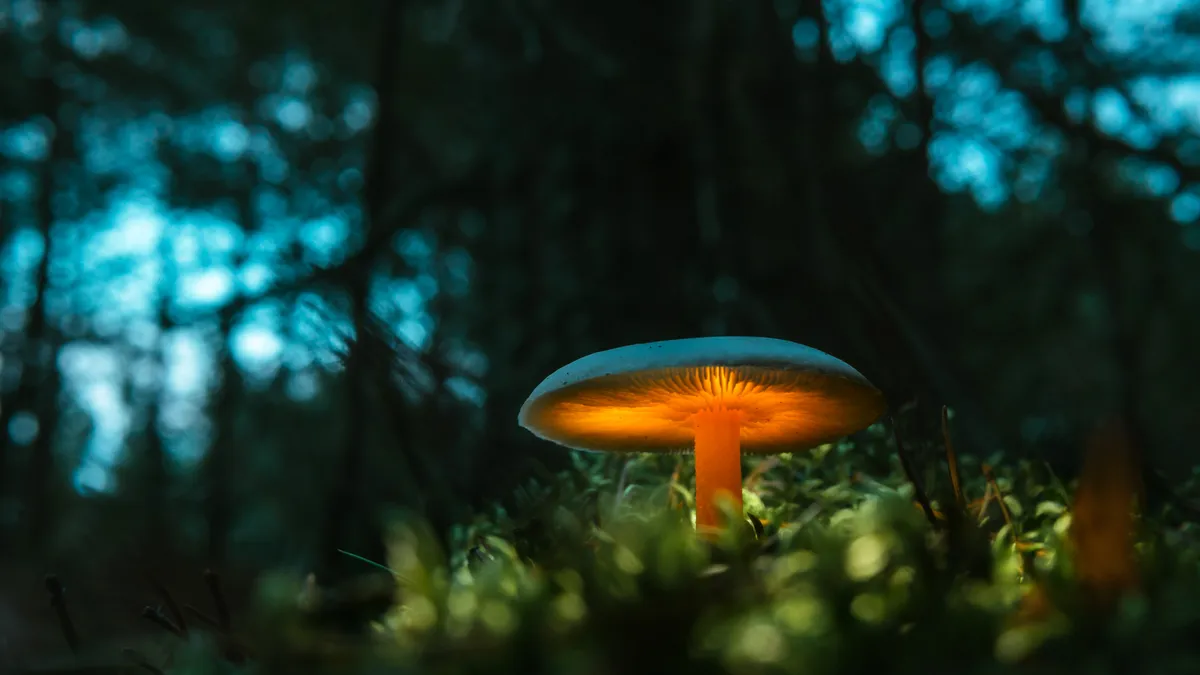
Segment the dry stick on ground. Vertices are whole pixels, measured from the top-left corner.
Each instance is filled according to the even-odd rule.
[[[967,505],[961,485],[961,480],[957,458],[950,436],[948,422],[948,407],[943,405],[941,411],[941,426],[949,474],[956,504],[960,511],[965,513]]]
[[[216,618],[209,615],[192,604],[185,604],[184,609],[191,613],[209,627],[223,633],[228,633],[230,626],[229,612],[220,588],[219,577],[215,572],[207,568],[204,572],[204,580],[213,598],[218,614]]]
[[[219,625],[223,630],[228,631],[231,627],[231,616],[228,605],[224,596],[221,586],[219,574],[211,569],[204,570],[204,579],[217,611],[217,617]]]
[[[981,469],[987,482],[993,490],[1005,521],[1015,539],[1017,534],[1016,527],[1012,519],[1011,514],[1004,500],[1004,495],[997,482],[991,466],[987,464],[982,464]]]
[[[218,615],[214,618],[192,604],[184,604],[184,609],[192,614],[210,628],[227,635],[231,629],[230,613],[221,589],[219,575],[211,569],[205,569],[204,574],[204,580],[213,599]]]
[[[72,620],[67,609],[63,586],[56,575],[48,575],[45,579],[45,586],[50,595],[50,602],[58,617],[60,628],[67,643],[73,653],[78,653],[80,644],[79,638]]]
[[[980,467],[989,486],[994,493],[1004,519],[1009,529],[1015,547],[1018,547],[1017,551],[1019,564],[1019,571],[1023,576],[1026,568],[1025,557],[1019,549],[1019,542],[1017,528],[1005,501],[1005,496],[998,484],[991,466],[985,463]]]
[[[141,616],[154,623],[165,630],[181,638],[186,636],[179,627],[160,611],[150,606],[145,606],[142,611]]]
[[[940,527],[939,523],[930,502],[903,443],[900,437],[894,417],[889,420],[898,454],[902,467],[908,479],[914,488],[915,496],[927,519],[934,528]]]
[[[131,663],[147,671],[156,675],[164,675],[164,671],[151,663],[145,656],[133,649],[126,648],[122,650],[122,655]]]
[[[983,497],[979,502],[978,519],[981,524],[986,514],[986,510],[993,496],[993,490],[992,483],[987,482],[985,492]]]
[[[231,626],[230,613],[221,588],[219,576],[210,569],[204,571],[204,578],[217,609],[218,617],[214,619],[190,604],[183,607],[224,637],[222,651],[223,657],[231,663],[239,664],[245,661],[250,655],[243,646],[229,639]],[[182,613],[167,589],[152,579],[152,583],[171,613],[176,617],[174,621],[159,610],[149,606],[143,607],[142,616],[167,631],[182,639],[187,639],[186,624]],[[133,663],[153,673],[163,674],[163,670],[152,664],[143,656],[134,650],[126,649],[123,653]]]
[[[218,632],[224,638],[222,642],[222,653],[225,659],[231,663],[238,664],[245,662],[251,655],[250,651],[242,644],[232,637],[231,613],[222,590],[219,574],[211,569],[206,569],[203,574],[206,585],[213,600],[217,613],[217,617],[213,618],[192,605],[187,605],[185,608]]]
[[[150,582],[156,592],[160,597],[170,613],[170,617],[173,623],[177,628],[181,636],[186,636],[188,632],[185,616],[168,590],[158,580],[151,577]]]
[[[217,619],[212,617],[190,603],[183,606],[185,610],[192,613],[194,617],[199,620],[210,628],[217,631],[223,631]]]

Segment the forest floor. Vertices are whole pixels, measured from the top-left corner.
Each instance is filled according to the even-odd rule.
[[[953,457],[916,477],[905,472],[891,437],[877,428],[861,438],[799,454],[747,460],[744,511],[716,541],[697,538],[693,527],[690,461],[684,456],[638,456],[619,466],[579,454],[572,469],[520,488],[511,509],[498,508],[455,530],[446,548],[420,518],[398,517],[390,530],[388,560],[362,563],[363,580],[339,589],[318,589],[303,575],[282,572],[240,582],[234,574],[218,594],[199,572],[159,581],[171,594],[147,585],[145,600],[114,595],[104,589],[126,587],[81,563],[68,583],[70,630],[87,637],[78,657],[63,648],[66,633],[33,642],[63,658],[10,666],[23,672],[131,672],[236,672],[248,666],[263,673],[588,673],[672,672],[709,673],[1048,673],[1200,673],[1200,529],[1169,510],[1144,514],[1131,452],[1118,438],[1100,439],[1089,448],[1081,477],[1065,484],[1043,463]],[[62,622],[46,588],[32,582],[0,597],[0,631],[11,644],[27,633],[51,634]],[[41,595],[41,617],[17,616],[15,608]],[[32,574],[9,571],[6,583]]]

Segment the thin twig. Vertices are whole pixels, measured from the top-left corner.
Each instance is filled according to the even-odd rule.
[[[1063,503],[1070,503],[1072,498],[1071,494],[1053,469],[1049,462],[1043,461],[1042,464],[1047,472],[1050,481],[1052,485],[1057,491],[1062,499]]]
[[[216,630],[220,631],[224,630],[220,625],[217,619],[208,615],[198,608],[190,604],[186,604],[183,609],[193,614],[193,616],[209,627]]]
[[[752,490],[760,479],[769,471],[780,463],[781,461],[777,455],[773,455],[758,463],[758,464],[747,477],[744,483],[746,489]]]
[[[155,675],[164,675],[164,671],[151,663],[145,656],[133,649],[126,648],[122,650],[123,656],[129,661],[135,665]]]
[[[59,621],[61,631],[69,647],[73,653],[79,653],[80,641],[76,630],[67,608],[63,586],[56,575],[47,575],[45,579],[45,586],[50,595],[50,602],[56,613]]]
[[[993,490],[1002,513],[1002,515],[1012,534],[1014,541],[1018,533],[1010,512],[1004,499],[1004,495],[995,478],[992,468],[987,464],[983,464],[981,469],[989,485]]]
[[[625,459],[621,470],[616,488],[616,493],[612,508],[612,517],[616,517],[624,495],[629,471],[633,463],[630,459]]]
[[[948,422],[948,407],[943,405],[941,411],[941,425],[946,456],[951,483],[955,501],[960,511],[966,512],[966,500],[961,485],[961,478],[956,454],[950,436]]]
[[[992,483],[988,482],[986,485],[984,496],[980,501],[979,505],[977,518],[981,524],[985,516],[987,508],[993,495],[993,490]]]
[[[217,611],[217,621],[222,630],[229,631],[231,628],[231,615],[221,587],[220,577],[218,573],[210,569],[206,569],[204,573],[204,580],[213,599],[215,607]]]
[[[169,632],[179,637],[183,638],[184,634],[179,627],[174,624],[171,620],[156,609],[149,606],[145,606],[142,611],[141,616],[149,620]]]
[[[914,488],[916,498],[929,523],[936,528],[940,526],[921,481],[917,475],[907,451],[900,437],[895,419],[891,418],[891,426],[894,440],[902,467],[908,479]]]
[[[680,473],[681,473],[683,462],[681,458],[677,463],[670,480],[669,484],[670,488],[668,494],[668,505],[669,509],[674,510],[676,507],[676,492],[675,487],[678,483]]]
[[[989,486],[994,492],[1003,517],[1008,527],[1017,553],[1019,574],[1024,575],[1027,568],[1025,555],[1020,549],[1020,543],[1018,535],[1018,530],[1005,501],[1004,495],[997,482],[991,467],[985,463],[981,467]]]
[[[428,208],[453,200],[471,200],[483,193],[485,170],[479,169],[458,178],[429,185],[412,195],[404,202],[389,209],[379,217],[380,227],[374,228],[365,241],[357,250],[340,262],[328,267],[312,267],[296,272],[292,278],[279,281],[257,294],[238,296],[217,311],[218,317],[236,317],[247,309],[265,301],[293,295],[315,287],[331,286],[340,287],[348,279],[369,267],[379,258],[378,252],[388,248],[388,243],[401,228],[408,226]]]
[[[188,630],[185,616],[167,589],[156,579],[151,577],[150,582],[170,613],[170,618],[182,636],[187,636]]]
[[[807,507],[792,523],[797,529],[802,528],[814,520],[819,515],[823,508],[820,503],[814,502]],[[779,529],[788,525],[782,524]]]

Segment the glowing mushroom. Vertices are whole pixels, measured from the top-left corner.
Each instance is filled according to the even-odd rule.
[[[538,385],[519,411],[519,423],[537,436],[574,449],[617,452],[695,452],[697,529],[708,532],[719,526],[717,499],[729,499],[741,511],[741,453],[768,454],[804,450],[860,430],[877,420],[886,407],[882,394],[858,372],[841,360],[809,347],[784,340],[752,337],[707,337],[632,345],[591,354],[557,370]]]

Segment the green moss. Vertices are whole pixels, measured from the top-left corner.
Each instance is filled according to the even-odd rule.
[[[847,443],[769,460],[752,460],[747,522],[715,545],[698,541],[691,526],[689,461],[683,457],[641,456],[622,468],[603,458],[580,455],[574,469],[524,487],[512,512],[499,510],[454,533],[452,550],[443,551],[420,519],[395,517],[387,562],[397,582],[396,604],[372,624],[370,637],[345,649],[354,657],[304,660],[306,672],[563,673],[944,673],[1048,672],[1093,673],[1191,673],[1200,667],[1200,547],[1195,526],[1167,528],[1150,519],[1139,543],[1145,586],[1110,613],[1095,612],[1072,583],[1073,561],[1065,540],[1071,494],[1043,465],[1020,463],[995,469],[1011,524],[993,498],[988,508],[935,529],[925,520],[881,433],[855,447]],[[311,631],[273,642],[259,668],[272,666],[328,637]],[[1053,604],[1034,620],[1017,614],[1036,580]],[[988,489],[975,463],[963,460],[968,499],[980,499]]]

